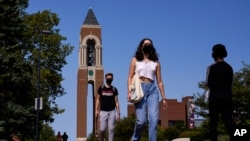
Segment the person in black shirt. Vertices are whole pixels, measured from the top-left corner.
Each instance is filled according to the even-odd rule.
[[[212,56],[215,61],[215,63],[209,66],[207,70],[207,76],[206,85],[208,86],[209,90],[209,96],[208,101],[209,106],[210,130],[210,137],[211,141],[217,141],[218,136],[217,129],[218,124],[219,114],[221,114],[222,119],[226,128],[229,133],[230,131],[230,127],[232,123],[232,88],[233,74],[233,70],[231,66],[226,62],[224,60],[225,57],[227,57],[227,52],[225,46],[221,44],[217,44],[213,46],[212,51]]]
[[[62,141],[67,141],[68,137],[68,136],[65,131],[64,134],[62,136]]]
[[[103,141],[104,141],[105,131],[108,126],[109,137],[109,141],[113,141],[114,139],[114,134],[115,122],[116,120],[120,120],[120,110],[118,98],[118,90],[113,86],[111,84],[113,80],[113,75],[112,73],[108,73],[105,75],[106,83],[106,84],[99,87],[98,89],[98,93],[96,99],[96,104],[95,108],[96,114],[96,118],[99,117],[100,121],[100,140]]]

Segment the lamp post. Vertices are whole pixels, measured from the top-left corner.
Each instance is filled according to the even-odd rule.
[[[35,99],[35,103],[36,117],[36,134],[35,141],[39,141],[39,110],[43,109],[42,108],[41,105],[42,101],[40,97],[40,71],[41,65],[40,67],[41,57],[41,39],[44,33],[45,34],[53,34],[53,32],[48,30],[42,30],[40,33],[40,37],[38,49],[38,57],[37,72],[37,94]]]

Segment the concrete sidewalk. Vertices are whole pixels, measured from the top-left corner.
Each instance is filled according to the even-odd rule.
[[[176,138],[178,139],[174,139],[171,141],[190,141],[190,138]]]

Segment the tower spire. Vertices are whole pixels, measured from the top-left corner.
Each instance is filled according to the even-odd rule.
[[[87,15],[83,23],[85,25],[99,25],[99,24],[96,17],[95,16],[95,15],[92,8],[90,7],[88,11]]]

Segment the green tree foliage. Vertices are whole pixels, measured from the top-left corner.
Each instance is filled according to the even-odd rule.
[[[234,120],[235,124],[237,124],[250,125],[250,115],[249,111],[250,103],[250,65],[248,65],[243,62],[243,68],[239,71],[234,74],[233,85],[233,95],[234,113]]]
[[[233,80],[232,90],[233,92],[233,107],[234,113],[233,117],[235,124],[245,124],[249,125],[250,123],[250,115],[249,111],[250,103],[250,65],[248,65],[243,62],[243,66],[239,71],[234,73]],[[208,118],[208,104],[205,100],[205,93],[207,89],[203,82],[199,82],[199,88],[203,89],[204,91],[204,93],[198,93],[194,95],[195,100],[195,104],[198,108],[196,110],[196,114],[202,117],[207,118]]]
[[[40,141],[55,141],[56,140],[56,136],[54,131],[51,126],[46,123],[44,124],[42,124],[42,129],[40,133],[41,134],[40,139]]]
[[[43,110],[39,110],[39,127],[42,128],[43,121],[49,122],[53,122],[53,115],[62,113],[65,109],[60,109],[56,103],[56,98],[64,95],[65,93],[64,89],[61,84],[63,80],[62,73],[62,68],[67,64],[66,57],[72,52],[73,47],[66,43],[66,37],[60,35],[60,30],[56,28],[60,20],[56,14],[47,10],[28,15],[25,11],[28,5],[28,0],[0,0],[0,139],[11,136],[9,134],[21,134],[27,138],[34,138],[35,130],[36,112],[34,108],[34,102],[38,89],[38,71],[40,71],[40,96],[43,97]],[[40,70],[38,70],[39,54],[40,52]],[[51,31],[50,34],[43,32],[44,30]]]
[[[29,99],[28,95],[32,89],[31,84],[29,80],[31,79],[32,68],[23,58],[23,49],[26,48],[22,45],[23,35],[25,30],[25,26],[23,22],[23,18],[26,14],[24,11],[28,4],[28,0],[19,0],[21,1],[13,0],[0,0],[0,117],[1,125],[0,134],[1,138],[7,138],[9,139],[11,132],[18,134],[18,130],[20,130],[20,125],[30,122],[34,115],[31,114],[31,108],[26,101],[32,99]],[[28,127],[21,129],[24,131],[32,130]]]
[[[33,65],[33,71],[37,73],[37,67],[39,50],[39,46],[41,47],[40,54],[41,52],[40,61],[40,70],[41,74],[40,83],[40,92],[44,99],[44,108],[51,109],[46,111],[43,115],[44,120],[49,120],[50,112],[58,114],[62,112],[56,103],[56,98],[61,96],[65,94],[64,89],[61,84],[63,80],[62,73],[61,73],[63,66],[67,64],[66,57],[73,51],[73,47],[68,44],[63,43],[67,38],[59,34],[60,29],[54,29],[54,26],[57,26],[59,23],[59,19],[56,14],[46,10],[44,11],[29,15],[25,17],[25,22],[27,25],[27,32],[25,33],[27,42],[27,46],[31,47],[26,57],[29,62]],[[37,75],[33,75],[32,83],[35,84],[37,83]],[[44,30],[51,31],[50,33],[44,32]],[[34,92],[36,94],[36,88]]]
[[[54,131],[51,126],[46,123],[43,123],[41,128],[39,141],[56,141],[56,135]],[[26,141],[34,141],[34,139],[26,139]]]

